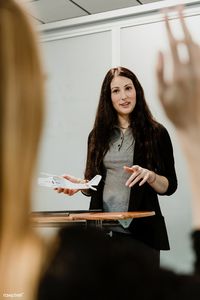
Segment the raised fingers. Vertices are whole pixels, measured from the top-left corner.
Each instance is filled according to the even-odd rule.
[[[187,48],[188,53],[189,57],[189,60],[192,66],[199,69],[200,59],[200,48],[198,44],[194,42],[194,41],[190,32],[187,25],[186,24],[185,19],[183,15],[183,10],[180,10],[179,12],[179,16],[182,28],[184,35],[185,45]]]
[[[167,13],[165,13],[164,18],[167,34],[169,42],[169,44],[171,52],[174,65],[176,66],[180,64],[180,62],[178,50],[178,45],[179,41],[176,39],[175,38],[172,32],[169,20]]]
[[[192,42],[193,42],[192,36],[191,35],[186,24],[183,14],[183,9],[181,8],[177,10],[179,11],[178,12],[180,21],[184,35],[184,38],[188,45],[189,44]]]
[[[164,60],[163,53],[159,51],[157,59],[156,71],[157,81],[157,85],[158,95],[162,103],[164,102],[163,95],[164,92],[167,84],[165,81],[164,76]]]

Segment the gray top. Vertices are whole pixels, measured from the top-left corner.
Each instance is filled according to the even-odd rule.
[[[126,182],[130,175],[130,174],[124,171],[123,166],[133,166],[134,140],[131,128],[129,128],[123,133],[119,127],[115,127],[113,136],[110,145],[109,149],[104,158],[103,162],[105,167],[107,171],[105,180],[105,184],[103,194],[103,207],[104,211],[112,212],[117,211],[128,211],[129,200],[130,194],[130,188],[125,186],[125,182]]]

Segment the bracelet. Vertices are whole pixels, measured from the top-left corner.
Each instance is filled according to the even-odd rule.
[[[153,180],[153,181],[147,183],[152,184],[156,181],[156,173],[154,171],[155,176]]]

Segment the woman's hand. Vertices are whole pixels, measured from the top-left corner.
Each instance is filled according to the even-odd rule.
[[[62,188],[55,188],[55,190],[59,193],[63,193],[68,195],[71,196],[80,191],[81,191],[80,189],[76,189]],[[71,181],[73,183],[86,183],[86,180],[78,178],[75,177],[70,175],[65,174],[61,176],[67,180]]]
[[[137,183],[138,182],[139,182],[139,186],[141,186],[146,182],[150,184],[152,184],[155,182],[156,178],[156,173],[147,169],[141,167],[137,165],[135,165],[131,167],[124,166],[124,170],[132,174],[126,182],[125,185],[129,187],[131,187]]]

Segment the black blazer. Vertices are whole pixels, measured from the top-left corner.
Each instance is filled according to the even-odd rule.
[[[158,198],[158,194],[147,182],[143,185],[139,187],[138,183],[131,188],[128,211],[144,211],[153,210],[156,214],[155,216],[135,219],[134,218],[129,227],[133,237],[158,250],[169,250],[169,242],[165,222],[160,209]],[[177,190],[177,180],[174,163],[173,149],[170,137],[166,129],[161,125],[159,129],[159,134],[157,138],[153,139],[154,157],[155,155],[153,171],[154,171],[158,174],[166,177],[169,182],[168,188],[164,195],[171,195]],[[91,191],[91,198],[90,209],[103,209],[103,199],[102,199],[104,184],[106,175],[106,171],[102,164],[102,171],[100,175],[102,175],[102,179],[96,192]],[[138,165],[142,167],[147,168],[138,144],[136,139],[133,161],[133,165]],[[157,161],[162,161],[162,164],[158,164]],[[90,137],[88,141],[89,144]],[[160,156],[158,160],[156,159]]]

